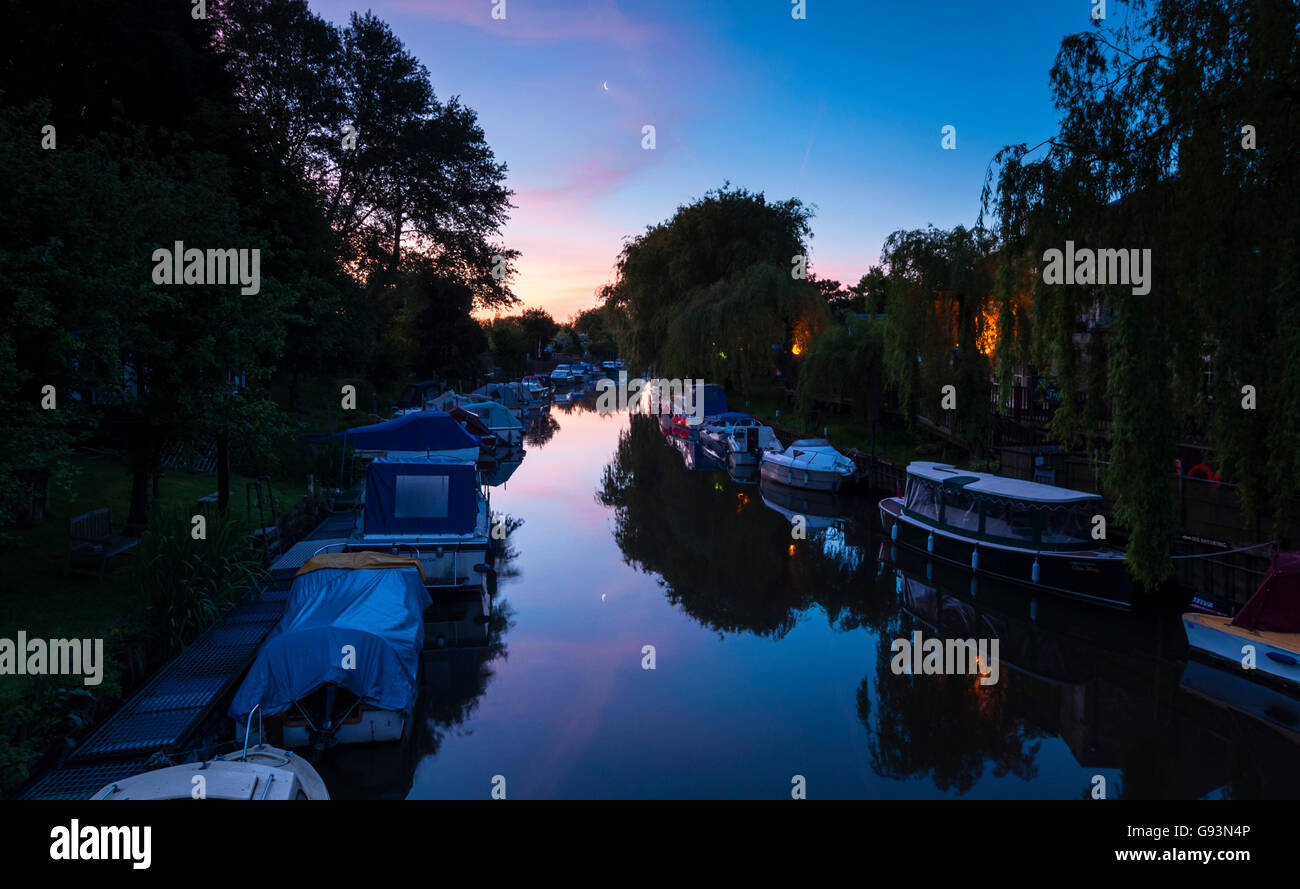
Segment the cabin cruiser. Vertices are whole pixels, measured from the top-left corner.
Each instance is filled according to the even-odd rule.
[[[1280,681],[1294,688],[1300,687],[1300,552],[1278,553],[1258,589],[1234,618],[1193,612],[1185,613],[1182,618],[1189,645],[1192,650],[1214,659],[1234,664],[1240,672]],[[1241,669],[1249,650],[1253,650],[1254,667]]]
[[[434,589],[481,585],[497,548],[490,535],[490,507],[475,464],[438,458],[420,459],[383,458],[368,465],[361,528],[345,541],[324,545],[316,554],[378,552],[412,556],[418,561],[425,585]]]
[[[464,409],[477,415],[480,419],[496,437],[498,444],[512,447],[521,446],[525,429],[519,419],[503,405],[494,401],[476,401],[461,405]]]
[[[361,457],[426,457],[433,456],[472,461],[477,459],[483,442],[469,432],[454,418],[442,410],[415,411],[384,422],[344,430],[337,435]]]
[[[437,380],[427,380],[408,384],[393,408],[393,416],[400,416],[426,409],[427,402],[439,392],[441,387]]]
[[[934,558],[968,567],[974,572],[1048,591],[1122,608],[1132,606],[1132,582],[1122,550],[1098,545],[1092,537],[1093,517],[1100,505],[1100,495],[980,472],[960,470],[950,465],[931,462],[913,462],[907,466],[907,484],[903,497],[884,498],[879,504],[882,523],[893,541],[924,552]]]
[[[418,559],[375,552],[352,552],[313,556],[298,570],[290,589],[283,617],[263,643],[228,709],[239,730],[247,734],[256,713],[278,729],[283,746],[325,749],[341,744],[390,742],[403,739],[417,699],[420,656],[424,642],[424,613],[432,604]]]
[[[523,397],[522,387],[516,388],[519,384],[503,383],[490,383],[476,389],[472,394],[481,401],[495,401],[503,406],[521,421],[528,406]]]
[[[552,383],[557,386],[562,385],[569,385],[573,383],[575,378],[572,370],[568,364],[558,364],[551,372],[549,376]]]
[[[745,467],[757,467],[764,452],[771,450],[780,450],[781,446],[772,428],[764,425],[750,415],[738,412],[725,412],[717,415],[706,417],[700,431],[701,444],[716,459],[726,464],[733,470]]]
[[[825,439],[801,439],[794,442],[783,451],[778,449],[766,451],[762,454],[760,462],[762,479],[794,487],[820,491],[837,492],[856,477],[857,467],[853,461],[839,452]]]
[[[551,400],[554,394],[554,388],[546,377],[539,375],[526,375],[521,381],[525,389],[541,402],[546,402]]]
[[[326,800],[330,798],[323,780],[311,763],[289,751],[260,743],[254,747],[210,759],[147,771],[117,781],[103,787],[92,796],[91,800],[175,800],[195,798],[229,800]],[[200,786],[203,795],[196,797],[196,790]]]

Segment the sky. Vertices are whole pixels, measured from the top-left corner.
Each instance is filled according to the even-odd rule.
[[[895,230],[975,224],[988,163],[1004,144],[1037,144],[1054,133],[1058,116],[1050,101],[1049,72],[1063,35],[1088,29],[1095,0],[804,0],[805,19],[794,18],[795,0],[504,0],[504,19],[493,19],[503,0],[308,0],[314,12],[341,26],[353,10],[373,10],[427,67],[439,99],[457,96],[476,112],[495,157],[508,166],[507,183],[516,195],[503,243],[522,252],[513,288],[523,307],[541,306],[561,321],[598,303],[596,291],[611,280],[624,241],[671,217],[676,209],[729,182],[779,201],[793,196],[815,208],[808,261],[813,274],[852,285],[878,260],[884,239]],[[955,127],[956,149],[942,148],[944,126]],[[643,148],[646,125],[654,126],[654,149]]]

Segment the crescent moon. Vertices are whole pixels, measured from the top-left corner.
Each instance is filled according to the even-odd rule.
[[[603,90],[608,91],[608,88],[607,81],[602,82]]]

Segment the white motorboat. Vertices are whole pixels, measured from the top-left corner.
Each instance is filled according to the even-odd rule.
[[[780,443],[771,427],[763,425],[750,415],[737,412],[726,412],[705,419],[700,432],[701,445],[716,459],[727,464],[732,470],[757,466],[766,451],[781,451]]]
[[[1195,651],[1235,665],[1242,673],[1281,681],[1293,686],[1300,686],[1300,552],[1279,553],[1257,591],[1234,618],[1193,612],[1185,613],[1182,618],[1189,645]]]
[[[573,383],[575,378],[572,370],[568,364],[559,364],[550,372],[550,379],[553,384],[557,385],[569,385]]]
[[[832,492],[838,491],[855,477],[858,468],[853,461],[839,452],[825,439],[804,439],[796,441],[783,451],[766,451],[761,458],[761,474],[764,479],[793,487]]]
[[[206,760],[143,772],[107,785],[92,795],[91,800],[168,800],[191,799],[254,800],[329,800],[329,795],[321,776],[307,760],[288,751],[265,744],[259,744],[251,748]]]

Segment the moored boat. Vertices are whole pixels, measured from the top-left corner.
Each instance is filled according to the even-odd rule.
[[[1034,588],[1123,608],[1132,606],[1132,583],[1123,551],[1100,545],[1092,538],[1093,519],[1101,499],[1099,495],[980,472],[959,470],[950,465],[930,462],[912,462],[907,468],[907,486],[903,497],[884,498],[879,504],[882,524],[895,542],[923,551],[934,558],[964,566],[973,571]]]
[[[1193,651],[1235,664],[1241,672],[1281,681],[1300,688],[1300,552],[1279,553],[1256,592],[1234,618],[1194,612],[1185,613],[1182,618],[1189,645]]]
[[[496,438],[499,445],[514,446],[522,445],[525,428],[518,418],[507,408],[498,402],[481,400],[464,403],[460,406],[478,416]]]
[[[384,422],[344,430],[337,435],[361,457],[445,457],[453,459],[475,461],[484,442],[469,432],[449,414],[441,410],[415,411]]]
[[[230,800],[329,800],[329,795],[321,776],[309,762],[289,751],[262,743],[251,748],[205,760],[147,771],[110,783],[93,794],[91,800],[174,800],[195,798]],[[195,794],[201,786],[201,797]]]
[[[772,450],[764,452],[761,457],[761,474],[764,479],[793,487],[819,491],[836,492],[854,479],[857,471],[856,464],[838,451],[825,439],[802,439],[794,442],[784,450]]]
[[[771,450],[780,450],[780,444],[772,428],[762,424],[752,416],[738,412],[725,412],[718,415],[706,417],[701,429],[701,443],[710,454],[733,470],[757,466],[764,452]]]
[[[418,561],[369,551],[315,556],[300,568],[290,589],[283,617],[262,645],[228,709],[240,733],[247,732],[251,714],[257,714],[278,728],[284,747],[311,746],[321,750],[339,744],[398,741],[405,735],[417,696],[419,661],[424,639],[424,612],[432,605]]]

